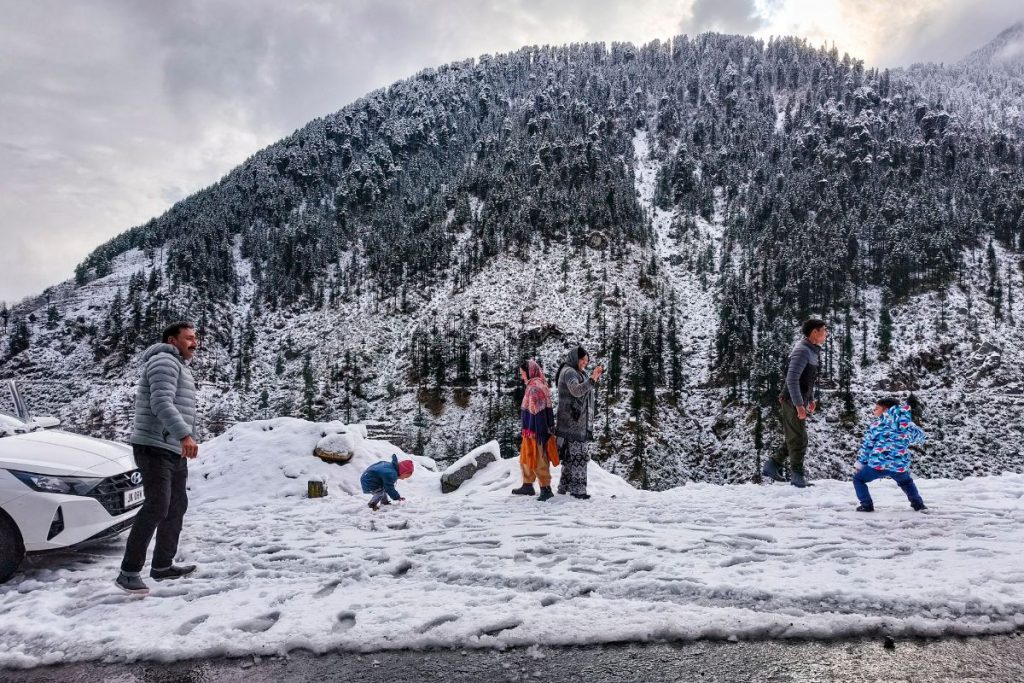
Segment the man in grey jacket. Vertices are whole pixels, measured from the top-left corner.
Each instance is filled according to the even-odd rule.
[[[784,442],[777,453],[765,463],[762,473],[776,481],[786,481],[781,469],[789,462],[790,468],[790,483],[799,488],[808,486],[804,472],[804,460],[808,444],[806,422],[808,415],[813,413],[817,407],[816,390],[821,345],[825,342],[828,332],[824,320],[810,319],[802,323],[801,330],[803,336],[795,345],[790,354],[784,389],[779,397],[782,426],[784,431]]]
[[[194,378],[185,363],[192,358],[198,345],[195,330],[189,322],[178,322],[164,329],[161,343],[153,345],[142,354],[142,371],[137,390],[133,433],[130,439],[136,463],[142,476],[145,500],[135,520],[127,541],[124,557],[116,583],[122,589],[133,594],[147,594],[149,590],[140,577],[150,540],[156,535],[150,575],[155,580],[175,579],[195,572],[195,565],[173,565],[183,520],[188,504],[186,486],[188,470],[187,461],[198,456],[198,445],[195,439],[196,396]]]

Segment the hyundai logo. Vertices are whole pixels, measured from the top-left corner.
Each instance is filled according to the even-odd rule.
[[[142,476],[140,472],[136,471],[130,475],[130,480],[132,485],[136,486],[141,485],[142,481]]]

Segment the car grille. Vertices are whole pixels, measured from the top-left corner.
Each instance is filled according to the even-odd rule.
[[[127,508],[123,506],[124,492],[142,485],[131,483],[131,476],[136,470],[130,472],[119,474],[102,480],[88,495],[98,501],[107,511],[112,516],[120,515],[138,506]]]

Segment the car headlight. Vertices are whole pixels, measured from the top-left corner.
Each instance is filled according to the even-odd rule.
[[[43,492],[76,495],[87,495],[104,478],[88,477],[78,477],[47,475],[21,471],[7,470],[15,477],[34,490]]]

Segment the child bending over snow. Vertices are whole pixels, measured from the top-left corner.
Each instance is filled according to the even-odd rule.
[[[857,512],[874,512],[874,507],[867,485],[871,481],[886,477],[893,479],[905,493],[913,509],[918,512],[927,509],[910,474],[910,459],[909,446],[922,443],[927,439],[926,434],[912,421],[910,404],[902,404],[893,398],[882,398],[877,401],[874,410],[875,420],[868,428],[857,461],[857,470],[853,478],[854,488],[860,503]]]
[[[397,454],[392,456],[391,462],[380,461],[368,467],[361,476],[360,481],[363,493],[373,494],[368,504],[372,510],[377,511],[380,505],[390,505],[389,497],[396,501],[404,501],[396,489],[394,484],[400,479],[405,480],[412,476],[415,464],[410,460],[399,461]]]

